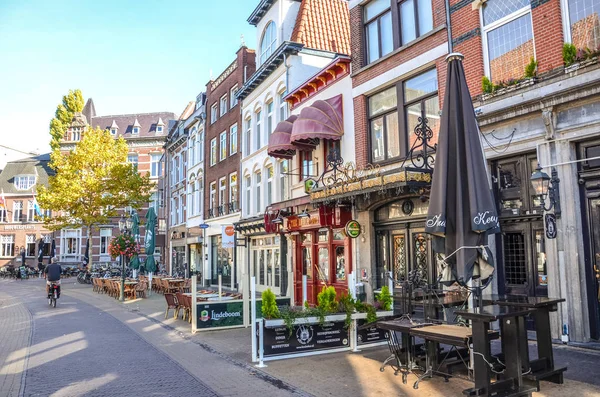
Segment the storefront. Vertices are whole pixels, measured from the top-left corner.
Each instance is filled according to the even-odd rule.
[[[282,283],[281,256],[280,252],[281,238],[279,235],[267,235],[269,236],[255,237],[250,239],[250,250],[251,270],[250,275],[255,277],[256,281],[256,290],[260,292],[270,288],[276,295],[280,295]]]
[[[210,279],[210,284],[215,286],[219,284],[219,275],[221,275],[221,285],[227,288],[232,288],[232,284],[234,267],[234,255],[233,257],[234,248],[224,248],[221,235],[210,236],[211,242],[210,268],[211,272]]]
[[[344,231],[344,227],[351,218],[349,207],[342,207],[321,205],[318,210],[308,212],[301,209],[293,215],[286,218],[285,226],[285,232],[291,234],[293,241],[293,251],[294,297],[296,305],[301,305],[303,298],[303,276],[306,276],[307,284],[307,301],[311,304],[317,304],[317,295],[324,286],[334,286],[338,295],[348,292],[347,276],[352,270],[352,245],[351,240]]]

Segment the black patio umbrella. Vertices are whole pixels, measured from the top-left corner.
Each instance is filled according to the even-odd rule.
[[[44,243],[44,241],[41,237],[38,243],[38,264],[41,265],[42,265],[43,261]]]
[[[21,249],[21,253],[20,251],[22,261],[22,265],[25,266],[26,266],[26,253],[25,249]]]
[[[51,245],[50,255],[48,260],[48,264],[50,264],[52,259],[55,255],[55,248],[56,248],[55,244],[55,240],[53,238]]]
[[[446,58],[448,63],[446,85],[435,165],[425,231],[434,235],[433,250],[441,256],[441,281],[450,284],[456,281],[464,285],[472,278],[480,276],[482,280],[487,279],[493,272],[492,252],[487,247],[488,235],[499,232],[499,225],[495,202],[489,185],[486,164],[480,138],[480,133],[471,98],[466,82],[462,61],[462,54],[452,53]]]
[[[89,263],[89,239],[87,239],[86,244],[86,246],[83,261],[83,265],[84,267],[88,265]]]

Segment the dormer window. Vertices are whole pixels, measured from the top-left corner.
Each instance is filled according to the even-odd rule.
[[[260,64],[262,64],[272,55],[276,48],[277,42],[276,28],[275,23],[271,21],[267,26],[264,31],[260,46]]]
[[[164,125],[163,119],[159,117],[159,119],[157,123],[156,132],[157,133],[163,133],[165,123]]]
[[[117,130],[116,128],[112,128],[110,131],[111,135],[115,135],[117,134]]]
[[[157,130],[156,128],[157,133],[162,133],[163,131],[163,126],[157,126]]]
[[[135,134],[139,134],[139,127],[133,127],[133,129],[132,133]]]
[[[72,141],[80,141],[81,137],[81,128],[77,127],[73,127],[72,132]]]
[[[119,129],[118,125],[117,125],[115,120],[114,119],[110,128],[110,132],[113,136],[117,135],[118,129]]]
[[[139,134],[141,127],[141,126],[136,118],[132,128],[132,134]]]
[[[19,175],[14,177],[14,185],[17,190],[27,190],[31,188],[35,185],[36,181],[36,179],[35,175]]]

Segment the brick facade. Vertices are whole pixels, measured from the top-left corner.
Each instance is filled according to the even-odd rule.
[[[241,186],[240,170],[241,150],[241,139],[243,128],[239,101],[235,106],[231,107],[231,90],[236,86],[241,89],[246,79],[255,72],[255,52],[243,46],[238,51],[235,61],[218,77],[206,85],[206,116],[204,154],[205,161],[204,198],[204,216],[206,220],[234,212],[239,211],[239,193]],[[237,123],[237,153],[231,154],[230,128]],[[227,156],[220,161],[220,135],[223,131],[227,134],[226,146]],[[231,197],[229,177],[237,171],[237,197]],[[220,178],[226,178],[225,203],[219,203],[219,182]],[[216,186],[215,207],[211,213],[210,209],[210,185],[214,182]],[[211,166],[211,143],[212,139],[216,139],[217,151],[216,163]],[[223,96],[227,96],[227,111],[224,115],[220,115],[220,100]],[[211,108],[215,103],[217,106],[218,118],[213,122]],[[234,207],[224,206],[219,213],[218,207],[223,204],[234,204]]]
[[[561,11],[560,0],[551,0],[543,3],[536,7],[532,4],[532,17],[536,59],[538,62],[538,75],[563,66],[562,51],[564,40]]]

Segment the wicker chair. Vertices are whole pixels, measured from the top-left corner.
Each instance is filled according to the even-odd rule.
[[[178,319],[180,310],[183,309],[182,319],[186,320],[185,319],[187,308],[186,310],[185,304],[186,302],[185,297],[181,292],[177,292],[175,295],[179,304],[177,309],[176,312],[176,316]]]
[[[183,292],[189,293],[191,289],[191,279],[186,279],[184,283],[182,288],[183,290]]]
[[[135,291],[135,295],[136,299],[138,297],[147,298],[147,282],[145,281],[140,281],[137,286],[136,284]]]
[[[165,320],[168,316],[168,313],[170,309],[174,309],[174,318],[177,318],[179,305],[175,295],[168,293],[164,294],[167,306],[165,313]]]

